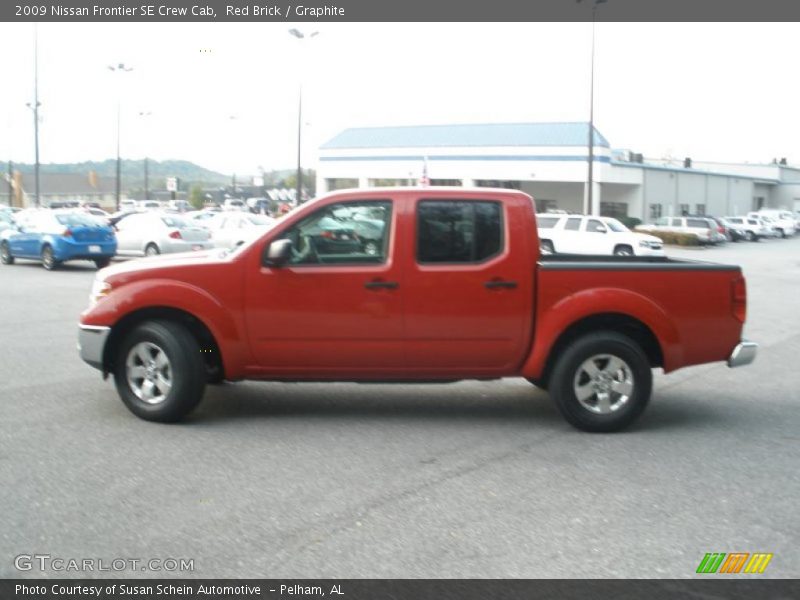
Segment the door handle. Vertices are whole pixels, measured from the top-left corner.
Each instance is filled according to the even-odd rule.
[[[484,282],[484,286],[488,289],[514,289],[518,286],[516,281],[494,280]]]
[[[387,281],[369,281],[364,284],[366,289],[395,289],[399,287],[399,285],[397,282]]]

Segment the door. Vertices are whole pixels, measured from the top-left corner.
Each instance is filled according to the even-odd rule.
[[[142,254],[142,232],[148,228],[147,223],[149,219],[149,215],[145,214],[133,214],[122,219],[116,224],[117,250],[117,254]]]
[[[526,352],[531,320],[534,269],[533,256],[532,209],[530,205],[503,203],[491,199],[443,200],[427,200],[422,196],[417,198],[403,231],[406,236],[403,245],[407,265],[404,298],[407,359],[410,371],[420,378],[502,375],[514,370]]]
[[[593,219],[584,219],[583,228],[581,235],[582,248],[580,253],[584,254],[601,255],[611,255],[613,251],[612,243],[606,225],[598,219]]]
[[[293,243],[292,257],[285,266],[278,268],[256,264],[246,276],[245,300],[247,329],[256,364],[252,369],[264,377],[287,377],[346,379],[383,378],[402,372],[403,364],[401,295],[405,291],[398,261],[394,257],[396,211],[392,201],[377,199],[341,202],[324,206],[267,240],[288,239]],[[361,240],[354,232],[353,221],[358,214],[383,223],[376,252],[367,253]]]
[[[583,241],[584,235],[581,231],[582,217],[568,217],[563,226],[563,230],[559,232],[559,242],[556,248],[559,253],[578,254],[587,253]]]

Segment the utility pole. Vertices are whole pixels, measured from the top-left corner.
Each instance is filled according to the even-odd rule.
[[[120,147],[121,125],[121,93],[119,87],[119,82],[117,82],[117,128],[116,151],[116,171],[115,196],[116,210],[120,211],[121,187],[121,162]],[[133,67],[127,67],[124,63],[120,63],[115,66],[108,66],[108,69],[115,73],[122,73],[132,71]]]
[[[39,109],[40,103],[38,97],[38,26],[34,23],[34,102],[25,104],[33,111],[34,126],[35,156],[35,206],[40,208],[40,167],[39,144]]]
[[[302,66],[298,68],[300,78],[300,82],[298,86],[298,117],[297,140],[297,170],[296,193],[296,205],[302,204],[302,179],[301,156],[302,124]],[[308,35],[307,35],[295,28],[289,30],[290,35],[300,40],[313,38],[319,34],[318,30]],[[301,61],[297,62],[301,65]]]

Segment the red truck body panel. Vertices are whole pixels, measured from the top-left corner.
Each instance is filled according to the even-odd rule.
[[[571,325],[595,314],[623,314],[644,324],[657,339],[667,371],[694,364],[725,360],[739,341],[743,323],[733,315],[733,289],[741,276],[739,268],[673,261],[659,263],[594,261],[590,256],[568,261],[540,261],[534,206],[530,196],[514,190],[445,188],[388,188],[335,193],[307,204],[290,213],[260,239],[226,257],[222,251],[146,259],[114,266],[99,273],[112,287],[111,293],[81,315],[81,324],[113,327],[128,315],[158,306],[185,311],[205,324],[219,347],[226,377],[285,380],[441,380],[514,376],[541,377],[555,342]],[[324,205],[365,199],[391,201],[387,259],[383,264],[262,266],[262,252],[287,229]],[[477,264],[420,264],[416,261],[418,202],[428,200],[488,200],[502,204],[502,251]],[[393,287],[365,288],[369,282],[397,284]]]

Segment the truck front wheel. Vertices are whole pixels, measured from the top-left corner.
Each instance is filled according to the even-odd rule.
[[[591,432],[611,432],[623,429],[635,420],[645,408],[650,398],[652,387],[652,371],[646,356],[637,343],[625,336],[612,331],[603,331],[586,335],[573,342],[558,358],[549,381],[549,392],[561,413],[570,424],[579,429]]]
[[[168,321],[148,321],[137,326],[121,343],[115,355],[114,377],[117,390],[124,403],[131,411],[142,419],[161,422],[176,422],[195,408],[202,398],[206,382],[206,372],[199,346],[194,337],[181,325]]]

